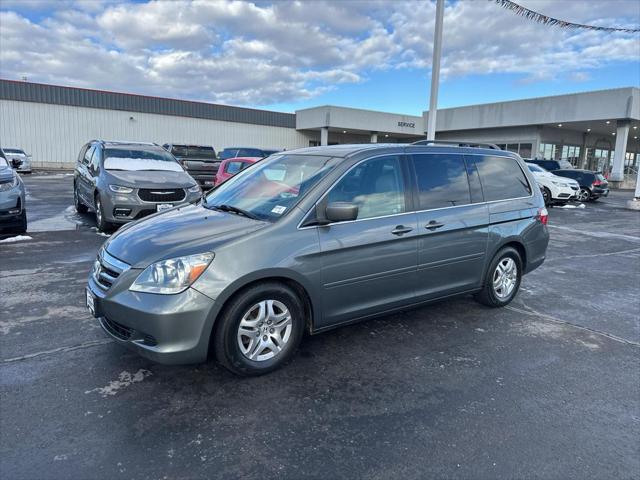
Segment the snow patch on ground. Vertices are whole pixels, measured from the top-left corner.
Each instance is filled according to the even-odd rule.
[[[554,208],[569,209],[578,209],[576,208],[582,209],[587,207],[584,206],[586,205],[582,203],[578,205],[569,204],[563,205],[562,205],[554,207]]]
[[[128,387],[133,384],[141,382],[148,376],[152,375],[151,371],[144,369],[139,369],[136,373],[132,374],[128,371],[124,371],[119,374],[118,380],[114,380],[105,386],[86,391],[85,394],[96,392],[100,394],[104,397],[116,395],[121,390]]]
[[[19,235],[11,237],[1,240],[0,239],[0,243],[12,243],[21,241],[32,240],[32,236],[22,235]]]

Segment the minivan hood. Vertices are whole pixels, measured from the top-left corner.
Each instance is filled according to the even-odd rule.
[[[154,262],[165,259],[205,252],[215,252],[216,247],[231,240],[269,225],[269,223],[250,219],[234,214],[204,208],[201,203],[196,205],[188,205],[173,209],[124,226],[105,243],[106,250],[115,257],[137,268],[144,268]]]
[[[133,171],[105,170],[119,185],[137,188],[185,188],[194,185],[195,181],[184,171],[158,171],[154,170],[146,171]]]

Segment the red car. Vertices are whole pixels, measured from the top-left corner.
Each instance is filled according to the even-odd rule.
[[[214,186],[219,185],[247,167],[263,159],[263,157],[237,157],[235,158],[229,158],[222,161],[216,174]]]

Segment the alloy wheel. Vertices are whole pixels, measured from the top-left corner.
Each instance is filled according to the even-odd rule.
[[[578,194],[578,200],[582,201],[586,201],[588,200],[590,196],[590,192],[585,188],[581,188]]]
[[[500,260],[494,272],[493,279],[493,289],[496,296],[502,300],[508,298],[514,290],[517,282],[517,276],[518,272],[516,262],[511,257],[507,257]]]
[[[282,302],[275,300],[263,300],[251,307],[243,316],[239,324],[237,334],[237,343],[243,355],[250,360],[259,362],[271,359],[280,354],[287,344],[291,336],[293,325],[291,314],[288,309]]]

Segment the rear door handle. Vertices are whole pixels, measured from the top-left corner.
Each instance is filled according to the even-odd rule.
[[[435,221],[436,220],[432,220],[424,227],[427,229],[433,231],[444,226],[444,223],[440,223]]]
[[[391,233],[398,236],[402,236],[404,234],[411,232],[413,229],[409,227],[406,227],[402,225],[399,225],[395,227],[395,228]]]

